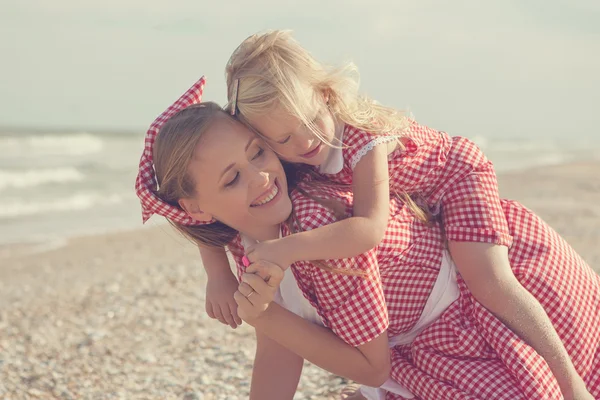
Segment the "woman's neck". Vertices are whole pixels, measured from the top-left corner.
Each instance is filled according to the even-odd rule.
[[[242,233],[252,239],[260,242],[268,240],[278,239],[280,235],[280,225],[273,225],[275,226],[259,227],[254,227],[254,229]]]

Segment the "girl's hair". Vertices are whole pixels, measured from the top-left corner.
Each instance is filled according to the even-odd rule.
[[[377,134],[399,133],[409,125],[409,121],[402,112],[380,105],[371,99],[358,93],[359,81],[358,70],[352,62],[337,68],[320,63],[292,37],[290,31],[281,31],[277,30],[250,36],[232,54],[226,68],[226,76],[228,96],[227,110],[233,113],[243,123],[253,129],[251,122],[253,118],[266,115],[276,107],[281,107],[309,127],[317,137],[328,144],[327,140],[317,129],[312,120],[315,105],[319,100],[318,96],[325,94],[328,98],[328,108],[335,118],[356,128]],[[434,220],[425,206],[420,206],[412,199],[417,197],[404,193],[393,193],[410,208],[417,219],[427,222]],[[301,191],[305,195],[329,208],[336,209],[331,201],[317,197]],[[292,231],[294,225],[302,231],[293,213],[288,223]],[[311,184],[316,185],[320,179],[313,174]],[[320,267],[331,270],[332,268],[320,263]],[[341,143],[328,143],[338,147]],[[399,146],[403,147],[402,142],[398,141]]]
[[[294,40],[289,31],[272,31],[267,33],[253,35],[246,39],[233,53],[226,67],[226,77],[229,103],[227,107],[230,111],[233,107],[241,122],[248,124],[253,118],[264,115],[279,106],[302,121],[323,141],[328,142],[315,126],[312,120],[315,104],[320,100],[316,96],[327,95],[329,109],[336,118],[352,126],[375,134],[380,133],[399,132],[409,124],[403,114],[391,108],[385,107],[368,98],[358,94],[358,70],[352,62],[337,68],[327,66],[319,62],[305,49]]]
[[[188,167],[193,157],[196,146],[203,134],[207,131],[214,120],[218,117],[230,118],[217,103],[205,102],[187,108],[176,114],[167,121],[160,130],[154,144],[153,155],[154,167],[158,185],[157,195],[164,201],[176,207],[180,207],[178,200],[194,196],[196,191],[196,184],[188,173]],[[231,242],[238,232],[234,229],[218,221],[210,224],[193,226],[187,226],[168,220],[174,227],[186,237],[197,244],[212,246],[223,246]]]

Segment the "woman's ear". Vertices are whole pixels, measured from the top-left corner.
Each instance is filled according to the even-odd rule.
[[[192,199],[179,199],[178,202],[179,206],[192,218],[198,221],[205,222],[209,222],[213,220],[213,216],[212,215],[201,210],[196,201]]]

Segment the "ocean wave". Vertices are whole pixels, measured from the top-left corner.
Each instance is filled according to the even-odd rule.
[[[0,137],[0,147],[3,153],[9,154],[14,156],[49,155],[56,155],[79,156],[92,154],[100,152],[104,146],[101,138],[92,134],[86,133],[78,133],[74,134],[54,134],[34,135],[10,136]]]
[[[0,219],[4,219],[56,212],[73,211],[80,211],[103,205],[114,205],[122,202],[123,198],[117,194],[113,194],[107,195],[95,193],[76,193],[71,196],[50,201],[34,201],[30,202],[18,201],[13,201],[4,203],[0,203]]]
[[[62,183],[83,181],[84,175],[74,167],[62,167],[60,168],[39,169],[21,170],[0,170],[0,191],[9,188],[26,188],[51,183]]]

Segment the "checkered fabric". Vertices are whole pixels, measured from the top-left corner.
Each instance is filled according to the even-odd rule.
[[[365,278],[328,272],[309,262],[298,262],[292,267],[300,288],[328,326],[342,339],[354,346],[368,342],[386,330],[390,336],[410,330],[419,318],[437,276],[444,248],[444,239],[492,243],[509,246],[509,258],[512,269],[519,282],[542,304],[578,370],[595,398],[600,398],[600,278],[559,235],[532,212],[516,202],[499,199],[493,167],[474,144],[463,138],[452,138],[445,134],[414,124],[406,133],[405,150],[390,158],[395,188],[412,194],[418,193],[431,208],[440,210],[444,227],[444,236],[440,223],[428,224],[415,219],[409,209],[395,198],[390,201],[390,222],[383,241],[374,250],[354,258],[324,261],[329,265],[342,269],[359,269],[365,273]],[[544,359],[473,298],[462,277],[458,276],[459,297],[436,322],[423,331],[411,344],[393,348],[391,377],[416,395],[417,399],[562,399],[557,382]],[[335,222],[335,216],[329,209],[298,192],[293,192],[292,197],[295,214],[302,229],[309,230]],[[306,180],[299,186],[309,194],[339,200],[351,211],[352,194],[332,185],[320,186]],[[243,271],[239,249],[232,251],[240,272]],[[368,144],[368,135],[361,133],[358,138]],[[387,400],[403,398],[388,392]]]
[[[206,79],[203,75],[193,86],[188,89],[185,93],[154,120],[147,132],[145,139],[144,150],[139,163],[139,171],[136,179],[135,188],[136,193],[141,203],[143,224],[154,214],[157,214],[165,217],[174,222],[184,225],[199,225],[215,221],[204,222],[198,221],[192,218],[182,210],[167,203],[161,200],[155,193],[157,189],[157,183],[153,163],[153,146],[156,138],[161,128],[166,122],[170,118],[178,112],[190,106],[201,102],[203,92]]]

